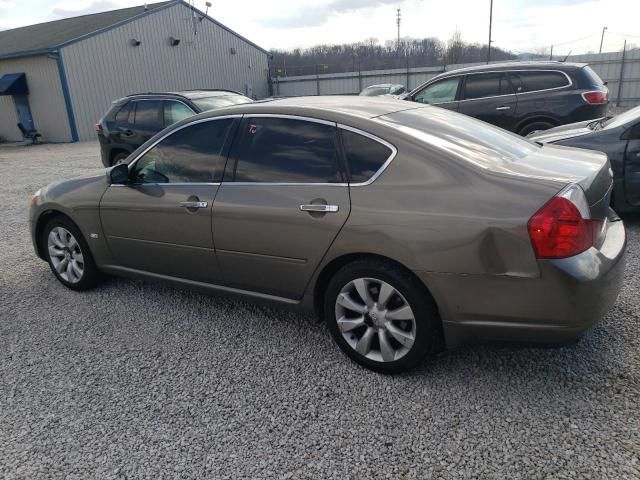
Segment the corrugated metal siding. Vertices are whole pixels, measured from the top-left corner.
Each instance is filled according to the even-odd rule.
[[[30,92],[29,101],[35,127],[42,135],[42,141],[61,142],[71,141],[71,137],[56,60],[43,56],[34,56],[11,59],[0,60],[0,76],[9,73],[25,72]],[[0,136],[9,141],[22,141],[22,136],[16,125],[18,121],[13,100],[11,96],[1,96],[0,101]]]
[[[94,125],[109,107],[113,100],[132,93],[152,91],[165,91],[204,88],[224,88],[245,92],[245,84],[251,84],[254,96],[263,97],[268,96],[267,69],[267,54],[206,19],[197,23],[197,36],[193,35],[191,10],[181,4],[174,6],[61,49],[80,140],[90,140],[95,138]],[[181,40],[179,46],[171,47],[168,40],[172,36]],[[143,42],[137,47],[129,46],[130,38],[135,38]],[[230,54],[230,48],[235,48],[236,54]]]
[[[364,88],[370,85],[382,83],[397,83],[407,85],[410,91],[417,87],[442,71],[442,67],[420,67],[416,68],[369,71],[314,75],[278,78],[272,79],[276,95],[287,96],[316,95],[327,95],[356,94]],[[621,107],[626,108],[640,104],[640,49],[626,51],[623,75],[623,82],[620,103],[617,98],[619,85],[622,52],[576,55],[569,57],[567,61],[586,63],[607,83],[610,91],[610,100],[613,107],[619,103]],[[447,71],[480,64],[459,64],[446,66]]]

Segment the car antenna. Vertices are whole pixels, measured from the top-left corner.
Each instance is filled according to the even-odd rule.
[[[566,62],[566,61],[571,54],[572,51],[569,51],[569,52],[564,58],[561,62],[563,63]]]

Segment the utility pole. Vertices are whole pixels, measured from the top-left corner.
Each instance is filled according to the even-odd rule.
[[[487,65],[490,61],[491,50],[492,36],[492,14],[493,0],[490,0],[490,6],[489,27],[489,39],[488,43],[487,60]]]
[[[400,35],[401,15],[401,9],[399,8],[398,7],[396,15],[397,31],[397,48],[399,52],[400,50]]]
[[[553,60],[553,45],[551,45],[550,52],[550,56],[549,60]]]
[[[605,27],[604,25],[602,32],[601,40],[600,44],[599,53],[602,53],[603,41],[605,32],[607,29],[606,25]]]

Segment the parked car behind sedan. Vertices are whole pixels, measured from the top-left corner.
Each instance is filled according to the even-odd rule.
[[[231,105],[246,103],[253,100],[237,92],[226,90],[195,90],[178,92],[137,94],[116,100],[106,114],[95,125],[101,149],[101,159],[104,166],[108,167],[125,161],[129,154],[161,130],[181,120],[202,112]]]
[[[492,341],[556,344],[574,341],[612,305],[620,288],[624,270],[625,229],[608,204],[612,179],[606,154],[537,144],[475,119],[442,109],[385,98],[303,97],[240,105],[187,118],[154,137],[134,153],[129,164],[120,164],[97,175],[54,183],[33,195],[30,212],[31,232],[35,250],[62,284],[77,291],[96,286],[102,272],[153,280],[212,293],[233,294],[315,310],[325,320],[338,346],[355,361],[377,371],[394,372],[411,368],[429,354],[466,343]]]
[[[395,95],[400,95],[406,92],[406,88],[402,85],[398,84],[379,84],[373,85],[367,87],[360,92],[359,96],[372,96]]]
[[[606,153],[610,160],[614,178],[614,185],[612,203],[616,211],[621,212],[636,210],[640,210],[640,105],[616,116],[566,125],[541,132],[533,132],[529,135],[529,139],[545,144],[552,144],[576,147],[599,151]]]
[[[416,102],[431,104],[471,116],[524,136],[533,131],[548,129],[560,125],[606,116],[608,101],[608,89],[599,77],[587,64],[555,62],[514,62],[483,65],[445,72],[431,79],[408,94],[404,99]]]

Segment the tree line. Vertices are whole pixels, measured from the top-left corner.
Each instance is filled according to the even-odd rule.
[[[370,38],[360,42],[337,45],[319,45],[303,49],[297,48],[289,51],[272,49],[271,76],[289,76],[322,73],[339,73],[353,71],[445,65],[463,63],[483,62],[487,60],[487,45],[465,42],[457,29],[446,43],[434,37],[424,38],[401,38],[399,43],[395,41],[387,41],[382,45],[377,38]],[[515,54],[493,46],[491,52],[491,60],[508,60],[517,58]]]

